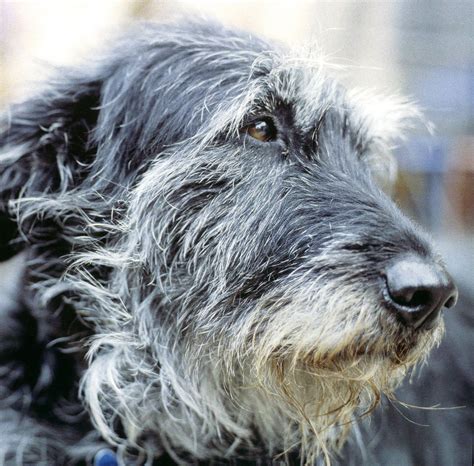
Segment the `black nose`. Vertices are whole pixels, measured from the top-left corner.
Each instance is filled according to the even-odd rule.
[[[407,325],[416,328],[429,328],[437,319],[443,307],[449,308],[455,305],[458,295],[456,287],[448,273],[440,266],[419,256],[409,255],[400,258],[393,262],[387,269],[385,274],[387,291],[385,298],[391,308],[395,310],[401,321]]]

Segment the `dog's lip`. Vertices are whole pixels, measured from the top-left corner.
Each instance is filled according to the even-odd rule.
[[[414,325],[414,330],[418,332],[423,331],[425,332],[434,330],[440,323],[442,319],[442,315],[440,314],[432,313],[427,315],[424,319],[415,326]]]
[[[397,324],[401,326],[406,332],[420,333],[421,332],[429,332],[435,329],[440,323],[442,319],[442,315],[433,313],[427,315],[415,325],[406,325],[396,313],[395,314]],[[416,312],[418,308],[409,309],[409,312]],[[387,309],[393,312],[394,311],[387,306]],[[395,311],[399,311],[396,308]]]

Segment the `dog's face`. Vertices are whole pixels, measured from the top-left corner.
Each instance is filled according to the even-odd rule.
[[[235,440],[234,448],[255,449],[255,430],[271,454],[301,443],[308,459],[336,444],[356,408],[369,409],[383,391],[390,391],[407,369],[422,358],[443,333],[438,311],[455,300],[453,287],[427,239],[399,210],[380,187],[390,185],[394,174],[389,149],[405,125],[418,114],[408,105],[396,99],[372,100],[362,93],[349,92],[326,75],[324,67],[315,60],[291,59],[258,40],[210,26],[197,25],[181,28],[147,28],[140,39],[130,42],[93,76],[67,83],[68,95],[47,102],[49,122],[34,151],[33,162],[44,170],[32,174],[3,172],[20,221],[40,217],[51,222],[32,233],[50,235],[57,231],[74,247],[73,263],[65,279],[77,312],[91,324],[96,334],[91,341],[91,364],[83,379],[84,394],[97,427],[112,441],[118,441],[113,427],[117,412],[129,442],[156,450],[155,441],[202,458],[223,454]],[[14,115],[7,155],[19,167],[32,149],[25,141],[21,118]],[[23,177],[25,196],[14,186],[14,176]],[[37,158],[50,156],[52,166]],[[68,133],[68,144],[58,142]]]

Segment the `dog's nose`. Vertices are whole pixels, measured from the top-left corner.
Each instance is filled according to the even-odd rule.
[[[449,308],[454,306],[457,300],[458,292],[449,274],[440,266],[419,256],[409,255],[398,259],[388,267],[385,274],[387,291],[385,298],[396,312],[403,323],[414,328],[428,328],[435,322],[443,307]]]

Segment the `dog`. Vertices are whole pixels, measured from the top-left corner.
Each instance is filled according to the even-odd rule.
[[[25,271],[16,286],[17,303],[5,310],[0,352],[2,464],[126,464],[231,462],[328,464],[343,444],[354,422],[372,412],[383,394],[390,395],[403,378],[440,340],[443,333],[442,311],[455,305],[458,291],[428,236],[401,212],[388,195],[396,170],[391,150],[407,128],[419,121],[420,113],[405,99],[347,90],[331,76],[331,67],[319,56],[297,55],[249,34],[204,21],[138,26],[86,66],[59,70],[40,93],[13,107],[3,117],[0,136],[0,209],[5,230],[1,254],[21,264]]]

